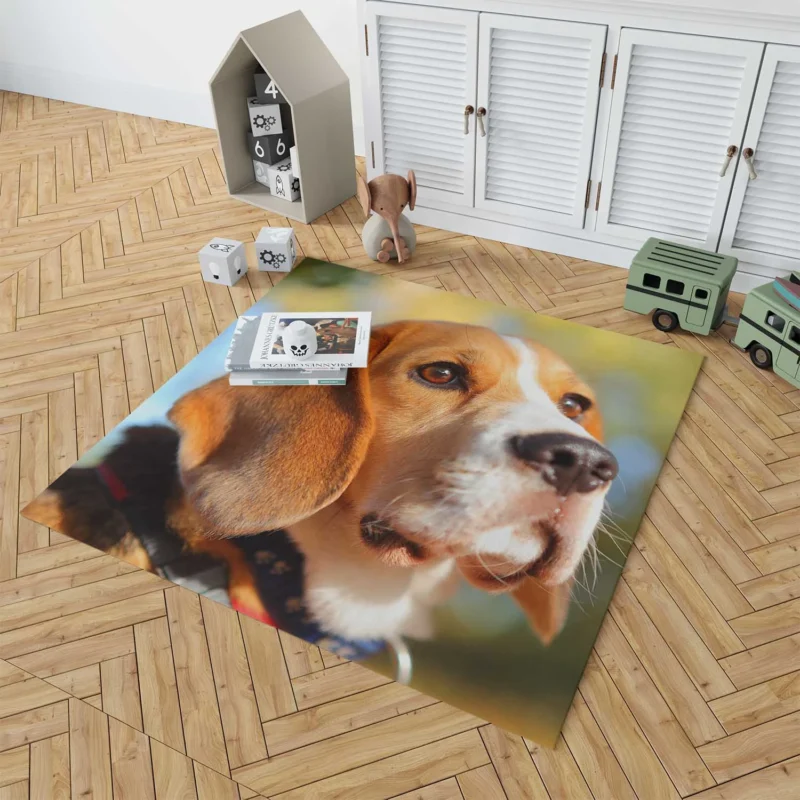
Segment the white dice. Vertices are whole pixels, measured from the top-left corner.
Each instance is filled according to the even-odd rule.
[[[203,278],[206,282],[223,284],[229,286],[234,285],[247,271],[244,243],[235,240],[216,237],[201,249],[198,254]]]
[[[269,192],[270,182],[269,184],[268,168],[267,164],[259,161],[253,160],[255,180],[266,187]]]
[[[258,269],[262,271],[281,272],[290,272],[296,259],[296,242],[293,228],[281,228],[263,227],[255,240],[255,246]]]
[[[267,168],[270,191],[273,196],[280,197],[290,201],[298,199],[300,195],[299,188],[299,179],[294,176],[292,170],[291,160],[287,158]]]

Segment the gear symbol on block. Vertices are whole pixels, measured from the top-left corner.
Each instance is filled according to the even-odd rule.
[[[260,259],[263,264],[270,267],[277,268],[286,262],[286,256],[281,253],[275,253],[269,250],[265,250],[260,253]]]
[[[269,129],[271,126],[269,120],[274,118],[271,117],[269,118],[261,114],[257,114],[253,119],[254,126],[260,129],[262,128]]]
[[[293,191],[299,192],[300,188],[300,185],[299,178],[293,178],[292,182],[291,187]]]
[[[273,116],[268,116],[267,121],[268,129],[270,129],[277,124],[277,119]]]

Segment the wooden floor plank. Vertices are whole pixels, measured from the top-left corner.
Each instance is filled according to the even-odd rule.
[[[100,662],[99,669],[103,702],[103,710],[109,715],[138,730],[143,730],[142,710],[138,669],[136,657],[133,653],[104,660]]]
[[[109,724],[112,783],[114,800],[155,800],[155,791],[149,741],[143,733],[111,717]]]
[[[182,724],[188,755],[222,774],[229,775],[229,764],[224,738],[222,723],[199,597],[188,590],[175,587],[165,593],[182,718]]]
[[[43,800],[71,800],[70,751],[69,735],[64,733],[49,738],[34,742],[30,746],[30,783],[31,797]]]
[[[69,701],[70,735],[70,771],[73,796],[83,797],[112,798],[111,756],[109,741],[108,718],[100,711],[92,707],[83,701],[73,699]]]
[[[180,753],[155,740],[151,740],[150,744],[153,769],[154,783],[157,800],[197,800],[197,794],[192,761]]]
[[[267,754],[252,678],[237,614],[221,604],[201,597],[201,606],[221,715],[229,762],[232,769],[266,758]]]
[[[169,631],[166,620],[161,618],[137,624],[134,628],[144,730],[148,735],[181,752],[185,752],[184,740]]]

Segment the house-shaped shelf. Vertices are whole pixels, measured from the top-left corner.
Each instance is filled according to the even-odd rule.
[[[356,193],[351,103],[348,78],[301,11],[297,11],[241,32],[210,82],[212,99],[228,188],[231,196],[286,217],[308,223],[330,210]],[[300,172],[301,198],[293,202],[270,194],[266,187],[256,181],[246,138],[250,127],[246,98],[255,95],[254,76],[260,66],[274,80],[291,107],[296,151]]]

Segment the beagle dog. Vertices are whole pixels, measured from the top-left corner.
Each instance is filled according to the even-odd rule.
[[[326,633],[352,640],[432,637],[432,609],[450,595],[460,578],[488,592],[509,593],[524,611],[533,629],[546,644],[559,632],[566,619],[573,575],[593,537],[609,487],[617,472],[616,459],[602,443],[602,421],[594,393],[559,356],[537,343],[474,326],[446,322],[404,321],[373,328],[368,369],[351,370],[347,386],[261,387],[230,386],[227,377],[216,379],[180,398],[167,415],[179,434],[170,467],[175,480],[160,482],[169,525],[191,548],[224,557],[252,607],[257,593],[241,551],[231,547],[232,538],[283,530],[303,556],[303,599],[307,612]],[[77,503],[54,485],[24,511],[30,517],[84,540],[90,533]],[[130,561],[135,538],[120,529],[114,539]]]

